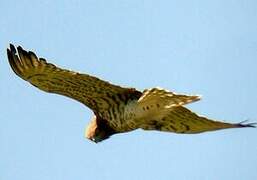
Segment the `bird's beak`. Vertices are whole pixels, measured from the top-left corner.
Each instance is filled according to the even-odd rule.
[[[98,142],[94,139],[96,138],[90,138],[90,142],[91,141],[95,143],[96,143]]]

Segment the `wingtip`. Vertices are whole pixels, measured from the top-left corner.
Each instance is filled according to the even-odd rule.
[[[17,50],[19,54],[20,56],[20,54],[24,54],[26,51],[25,52],[21,46],[19,46],[18,45]]]
[[[256,122],[250,123],[245,123],[249,121],[248,120],[246,120],[241,122],[235,125],[238,127],[247,127],[256,128],[257,127],[257,123]]]
[[[11,50],[7,48],[7,55],[9,62],[12,57],[11,54]]]
[[[8,47],[7,50],[7,56],[10,63],[11,63],[12,59],[13,61],[13,57],[16,53],[16,50],[14,45],[10,43],[9,47],[10,45],[10,50]]]
[[[22,50],[24,49],[20,46],[17,46],[18,51],[19,49]]]
[[[9,44],[10,48],[9,50],[8,48],[6,49],[13,53],[15,54],[16,53],[16,49],[14,45],[11,43]]]
[[[202,96],[200,95],[195,95],[195,101],[198,101],[202,99]]]

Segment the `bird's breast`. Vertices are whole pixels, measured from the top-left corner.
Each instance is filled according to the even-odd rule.
[[[108,117],[105,118],[108,119],[109,124],[115,131],[120,132],[125,132],[133,130],[137,128],[136,117],[135,110],[136,112],[136,101],[131,101],[126,104],[121,104],[118,106],[114,106],[114,107],[109,109],[108,112],[109,113],[104,115]]]

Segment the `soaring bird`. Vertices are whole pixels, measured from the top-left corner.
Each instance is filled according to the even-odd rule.
[[[74,99],[89,107],[95,113],[85,132],[85,137],[97,143],[108,138],[112,135],[131,131],[140,128],[146,130],[155,130],[169,132],[190,134],[229,128],[256,127],[256,123],[228,123],[219,121],[215,121],[205,117],[200,116],[183,106],[185,105],[200,100],[200,96],[192,95],[177,94],[161,88],[155,88],[147,89],[142,92],[133,88],[127,88],[112,84],[108,82],[87,74],[83,74],[60,68],[48,62],[42,58],[38,58],[33,52],[24,50],[22,47],[18,46],[17,49],[10,43],[10,47],[7,51],[8,60],[13,71],[21,78],[30,83],[34,86],[46,92],[60,94]]]

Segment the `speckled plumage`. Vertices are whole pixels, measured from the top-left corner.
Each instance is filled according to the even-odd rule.
[[[197,115],[184,107],[183,105],[200,100],[200,96],[193,96],[176,94],[160,88],[147,89],[141,92],[133,88],[124,88],[99,79],[99,78],[59,68],[54,65],[49,63],[44,58],[39,58],[32,52],[23,50],[20,46],[16,48],[10,44],[10,49],[6,49],[10,65],[15,73],[20,77],[40,89],[47,92],[54,93],[70,97],[82,103],[92,109],[95,115],[88,126],[86,133],[86,137],[96,142],[99,142],[117,133],[127,132],[139,128],[147,130],[156,130],[179,133],[197,133],[227,128],[248,127],[255,127],[254,124],[241,124],[243,123],[234,124],[216,121]]]

